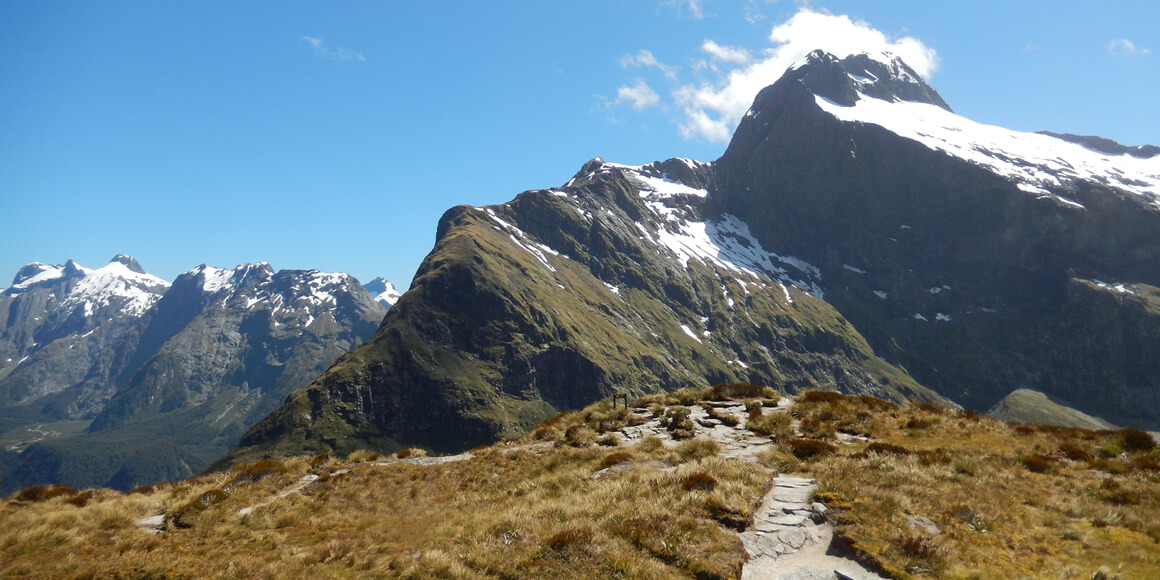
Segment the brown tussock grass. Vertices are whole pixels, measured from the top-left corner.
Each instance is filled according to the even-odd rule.
[[[122,494],[107,490],[95,491],[85,506],[70,505],[64,495],[37,502],[11,502],[0,509],[0,576],[127,578],[330,578],[375,577],[408,578],[557,577],[736,578],[746,557],[737,538],[721,526],[751,516],[769,478],[762,467],[720,459],[707,445],[689,439],[683,464],[668,469],[649,467],[654,461],[605,480],[591,480],[590,475],[604,466],[630,461],[669,460],[681,456],[653,440],[611,450],[597,446],[529,447],[530,440],[478,450],[473,460],[432,466],[368,463],[374,452],[356,452],[344,463],[331,458],[303,457],[239,467],[231,471]],[[343,466],[351,471],[321,479],[301,491],[238,516],[239,508],[258,504],[294,484],[302,475],[324,468],[329,472]],[[149,535],[137,527],[136,519],[159,512],[170,514],[170,524],[161,534]],[[561,440],[573,425],[586,426],[580,414],[556,423]],[[172,525],[177,514],[186,527]]]
[[[876,440],[809,461],[805,466],[820,482],[817,497],[834,509],[838,531],[897,578],[1087,578],[1105,564],[1124,578],[1156,578],[1160,571],[1160,476],[1145,467],[1156,456],[1138,436],[1139,451],[1127,452],[1124,433],[1018,425],[987,419],[972,413],[914,404],[879,411],[869,421],[858,416],[864,409],[850,401],[827,395],[797,408],[803,416],[823,417],[833,425],[864,424]],[[934,535],[908,528],[908,516],[930,517],[942,533]]]

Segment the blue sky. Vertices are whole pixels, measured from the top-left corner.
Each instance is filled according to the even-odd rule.
[[[117,253],[134,254],[147,270],[168,280],[202,262],[221,267],[266,260],[276,267],[349,272],[365,282],[380,274],[405,287],[432,245],[438,216],[453,205],[503,203],[525,189],[560,186],[592,156],[633,165],[678,156],[710,161],[723,153],[733,121],[761,85],[775,82],[785,59],[811,45],[844,47],[851,39],[892,48],[922,62],[920,71],[960,115],[1014,129],[1099,134],[1127,144],[1160,143],[1160,32],[1160,3],[1152,1],[791,2],[766,0],[418,2],[68,2],[7,0],[0,6],[0,287],[27,262],[62,263],[69,258],[96,268]]]

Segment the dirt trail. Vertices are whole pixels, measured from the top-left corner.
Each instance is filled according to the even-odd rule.
[[[365,465],[380,466],[387,466],[400,463],[419,465],[436,465],[467,460],[474,457],[469,453],[451,456],[433,457],[415,457],[354,464],[334,470],[330,475],[340,475],[350,471],[356,467]],[[236,512],[238,516],[247,516],[256,509],[267,505],[301,491],[319,479],[317,474],[306,474],[297,480],[294,484],[262,502],[243,507]],[[147,517],[138,519],[137,526],[147,533],[157,533],[164,529],[166,516],[162,514],[154,514]]]

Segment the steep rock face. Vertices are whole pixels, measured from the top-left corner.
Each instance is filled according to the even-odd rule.
[[[139,324],[169,287],[170,283],[145,273],[134,258],[118,254],[103,268],[89,270],[70,260],[64,267],[35,263],[22,268],[9,288],[0,294],[0,408],[20,406],[35,400],[40,400],[40,412],[47,419],[91,419],[103,406],[115,389],[114,377],[126,364],[126,354],[135,348]],[[2,417],[25,413],[25,408],[0,413]]]
[[[290,391],[311,381],[343,353],[372,335],[386,310],[350,275],[288,270],[276,272],[266,264],[248,264],[229,270],[200,266],[159,287],[163,293],[139,295],[111,283],[102,270],[146,276],[131,258],[119,256],[105,268],[89,272],[75,282],[65,274],[68,267],[38,267],[45,282],[26,283],[19,274],[12,289],[37,300],[30,306],[20,303],[20,312],[36,308],[48,323],[35,333],[38,347],[0,381],[14,403],[0,409],[7,422],[5,440],[21,454],[0,470],[0,487],[7,491],[36,483],[64,482],[76,486],[112,486],[124,489],[149,482],[187,477],[228,450],[248,427],[279,405]],[[136,296],[136,302],[115,298],[102,302],[100,294],[84,290],[101,279],[115,296]],[[50,288],[29,296],[33,285],[46,283],[59,269],[54,298]],[[54,436],[39,436],[45,423],[53,426]],[[60,437],[62,429],[76,434]]]
[[[563,187],[525,192],[503,206],[452,208],[439,221],[436,246],[422,264],[409,291],[391,308],[374,338],[343,357],[312,385],[293,393],[284,406],[255,426],[222,464],[271,453],[344,452],[364,445],[387,449],[416,444],[449,452],[516,434],[560,410],[575,408],[618,391],[636,394],[730,381],[766,384],[792,392],[811,386],[894,398],[940,399],[899,369],[882,362],[840,314],[818,297],[816,269],[801,260],[764,251],[737,216],[708,214],[705,195],[713,173],[710,165],[678,159],[642,166],[623,166],[594,159]]]
[[[887,359],[906,368],[922,383],[959,402],[983,410],[1015,388],[1030,388],[1075,402],[1081,410],[1129,425],[1153,428],[1160,423],[1154,400],[1160,389],[1160,375],[1143,373],[1152,363],[1137,345],[1148,344],[1156,328],[1154,316],[1140,316],[1147,292],[1117,304],[1089,288],[1094,280],[1140,288],[1156,284],[1160,274],[1160,164],[1144,155],[1115,157],[1045,135],[1023,134],[975,124],[954,115],[915,74],[896,76],[885,83],[866,74],[863,57],[837,58],[816,53],[759,94],[720,161],[709,200],[717,210],[746,216],[754,235],[767,248],[796,255],[819,266],[826,299],[844,314]],[[1100,353],[1077,346],[1088,332],[1096,333]],[[1112,324],[1088,315],[1095,308]]]

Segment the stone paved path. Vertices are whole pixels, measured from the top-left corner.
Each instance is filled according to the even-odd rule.
[[[824,505],[811,502],[816,482],[804,477],[783,474],[777,476],[757,512],[751,529],[738,535],[751,559],[743,569],[742,580],[886,580],[865,568],[853,560],[828,553],[833,536],[833,527],[824,518]],[[696,437],[713,440],[721,446],[720,456],[756,463],[756,457],[771,441],[745,429],[746,411],[742,403],[713,403],[717,410],[730,413],[740,420],[737,426],[730,427],[711,417],[701,405],[690,405],[690,418],[696,427]],[[659,437],[667,448],[679,445],[664,428],[643,409],[633,409],[637,415],[649,419],[643,424],[622,429],[626,445],[631,445],[649,436]],[[765,413],[789,413],[794,401],[792,397],[783,397],[776,408],[763,409]],[[794,419],[791,424],[796,434],[801,435],[800,420]],[[838,442],[849,444],[853,439]]]
[[[773,488],[766,495],[756,515],[752,529],[738,535],[750,558],[743,569],[741,580],[886,580],[850,559],[828,553],[833,536],[833,528],[824,519],[825,508],[822,504],[810,502],[816,483],[813,479],[783,474],[775,478]]]

